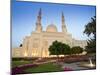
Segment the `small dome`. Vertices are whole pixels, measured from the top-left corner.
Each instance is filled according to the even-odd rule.
[[[56,27],[54,24],[50,24],[50,26],[49,24],[46,30],[48,32],[57,32],[57,28]]]

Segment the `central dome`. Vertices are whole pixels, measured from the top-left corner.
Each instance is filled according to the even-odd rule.
[[[46,30],[48,32],[57,32],[57,28],[56,27],[54,24],[50,24],[50,26],[49,24]]]

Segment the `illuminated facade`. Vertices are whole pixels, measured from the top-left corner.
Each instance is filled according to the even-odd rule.
[[[51,45],[53,41],[58,40],[56,41],[62,42],[69,45],[71,47],[75,46],[79,46],[83,48],[87,45],[87,42],[84,40],[77,40],[71,37],[73,36],[69,33],[68,32],[66,28],[65,20],[63,12],[61,18],[62,18],[61,23],[62,21],[61,29],[62,27],[62,32],[58,32],[56,26],[53,24],[48,25],[47,29],[45,30],[47,31],[43,31],[42,29],[41,18],[42,20],[41,14],[42,16],[41,10],[41,8],[38,14],[36,23],[36,27],[35,31],[32,32],[30,36],[26,36],[23,41],[22,47],[17,48],[13,48],[12,51],[12,56],[15,57],[50,57],[48,49],[50,45]]]

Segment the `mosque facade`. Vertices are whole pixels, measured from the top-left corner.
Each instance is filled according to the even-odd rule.
[[[56,40],[63,43],[67,44],[71,47],[75,46],[79,46],[83,48],[85,48],[85,47],[87,44],[86,40],[78,40],[73,38],[72,36],[73,35],[69,33],[66,28],[67,24],[66,26],[64,14],[62,12],[61,19],[61,25],[62,31],[60,32],[58,32],[56,25],[52,24],[48,25],[45,32],[44,30],[43,32],[43,28],[41,22],[42,16],[41,18],[42,13],[41,9],[40,9],[38,14],[36,23],[36,27],[35,31],[32,32],[30,36],[26,36],[23,40],[22,47],[16,48],[12,48],[12,57],[51,57],[51,55],[49,55],[49,51],[48,49],[51,44],[52,46],[52,43]]]

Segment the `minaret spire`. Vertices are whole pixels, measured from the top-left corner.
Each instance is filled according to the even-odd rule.
[[[62,32],[66,33],[67,31],[66,27],[65,20],[63,12],[62,13]]]
[[[36,28],[36,32],[41,32],[42,30],[41,22],[41,18],[42,12],[40,7],[40,9],[37,17]]]

